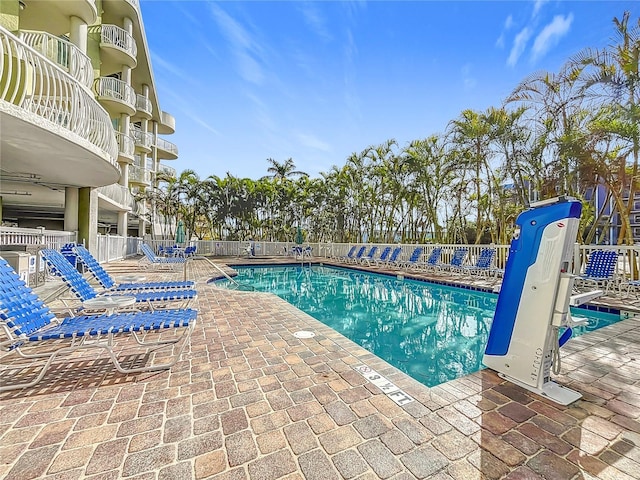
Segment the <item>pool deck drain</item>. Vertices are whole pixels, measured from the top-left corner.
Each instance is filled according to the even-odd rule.
[[[437,480],[502,479],[568,479],[589,478],[625,480],[640,479],[640,318],[634,317],[572,340],[562,349],[562,374],[556,380],[582,393],[584,398],[565,408],[515,386],[486,370],[429,389],[272,294],[220,290],[206,285],[214,270],[202,260],[189,266],[189,279],[197,279],[199,317],[197,327],[180,362],[169,371],[135,375],[120,375],[106,358],[84,353],[59,360],[40,384],[32,388],[0,394],[0,478],[13,479],[206,479],[394,479],[428,478]],[[401,406],[355,369],[364,364],[415,400]],[[122,339],[117,345],[132,362],[148,362],[155,352],[135,349],[131,341]],[[135,260],[105,265],[113,275],[139,273]],[[2,354],[2,365],[18,376],[25,364]],[[179,274],[144,272],[150,280],[179,280]],[[317,334],[311,339],[296,339],[294,333],[303,329]]]

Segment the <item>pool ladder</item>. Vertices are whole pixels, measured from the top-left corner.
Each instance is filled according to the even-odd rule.
[[[251,291],[255,291],[255,287],[251,285],[237,282],[234,278],[230,276],[222,269],[208,258],[203,256],[198,256],[193,258],[201,259],[205,260],[219,272],[230,282],[235,285],[236,289],[247,289]]]

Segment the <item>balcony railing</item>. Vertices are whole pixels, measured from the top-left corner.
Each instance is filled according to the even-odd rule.
[[[158,173],[161,173],[168,177],[171,177],[176,178],[176,173],[177,175],[176,169],[162,164],[160,164],[158,169]]]
[[[64,38],[58,37],[46,32],[24,31],[20,31],[20,38],[28,45],[59,66],[75,78],[83,85],[90,89],[94,78],[93,70],[90,58],[85,54],[75,45]]]
[[[96,189],[98,193],[110,199],[115,203],[129,209],[133,212],[136,212],[138,207],[135,198],[127,187],[119,184],[111,184],[113,185],[101,186]]]
[[[88,32],[91,34],[100,34],[100,43],[107,44],[116,47],[125,52],[130,56],[135,59],[137,55],[137,46],[135,40],[131,34],[125,30],[115,25],[103,24],[89,27]]]
[[[94,83],[94,87],[95,91],[98,96],[107,97],[111,98],[126,104],[135,110],[136,102],[136,94],[134,89],[125,82],[113,77],[99,77]]]
[[[59,66],[0,26],[0,98],[61,127],[87,140],[107,154],[111,163],[117,165],[118,148],[109,116],[88,90],[83,87],[78,80],[63,70]]]
[[[138,112],[142,112],[148,115],[150,117],[153,111],[151,101],[146,97],[142,95],[138,94],[137,93],[137,97],[136,108]]]
[[[151,171],[145,168],[135,165],[129,165],[129,182],[141,184],[150,185],[151,183]]]
[[[176,145],[164,139],[158,137],[156,140],[156,147],[161,150],[171,153],[177,157],[178,155],[178,150]]]
[[[123,156],[133,158],[134,152],[135,151],[134,140],[131,136],[115,131],[116,140],[118,144],[118,150],[120,155]]]
[[[135,145],[144,149],[150,151],[151,147],[153,143],[153,134],[148,132],[144,132],[137,128],[131,128],[131,134],[135,141]]]

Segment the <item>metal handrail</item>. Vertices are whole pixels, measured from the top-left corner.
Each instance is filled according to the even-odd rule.
[[[247,284],[242,284],[236,281],[217,265],[208,258],[203,256],[197,256],[193,259],[204,259],[212,266],[217,270],[229,281],[238,287],[247,287],[254,291],[255,291],[255,287]]]

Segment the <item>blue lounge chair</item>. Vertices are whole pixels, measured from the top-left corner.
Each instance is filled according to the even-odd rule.
[[[345,261],[345,262],[352,258],[356,251],[357,245],[353,245],[349,250],[346,255],[332,257],[333,260],[338,261],[340,262]]]
[[[386,260],[376,261],[376,266],[379,266],[383,265],[387,266],[396,264],[398,260],[397,260],[402,251],[402,247],[396,247],[391,254]]]
[[[375,256],[377,252],[378,248],[377,246],[372,246],[367,254],[362,256],[359,260],[361,264],[365,263],[365,261],[368,265],[370,262]]]
[[[3,348],[24,358],[33,359],[41,358],[45,360],[39,372],[30,380],[21,382],[9,377],[15,373],[15,369],[2,369],[3,375],[0,384],[0,391],[31,387],[39,382],[57,356],[73,352],[79,349],[91,349],[96,348],[106,350],[116,369],[124,374],[148,371],[155,371],[169,368],[177,362],[195,326],[197,314],[196,310],[186,309],[134,312],[110,315],[80,316],[58,319],[50,310],[19,277],[6,261],[0,257],[0,331],[4,332],[2,344]],[[116,335],[124,336],[132,335],[138,344],[143,346],[172,344],[184,340],[178,351],[168,363],[129,368],[122,365],[114,351],[113,344]],[[179,337],[150,342],[144,339],[145,334],[153,330],[184,329]],[[32,352],[30,347],[49,343],[50,348],[45,351],[39,348]],[[7,356],[3,356],[0,361],[4,362]]]
[[[125,283],[118,285],[103,267],[97,261],[89,251],[83,245],[67,244],[62,249],[70,249],[85,266],[94,278],[107,290],[118,292],[141,290],[158,290],[177,289],[194,288],[195,284],[193,281],[148,282],[144,283]]]
[[[436,246],[431,252],[426,262],[417,262],[415,266],[420,269],[427,271],[431,269],[435,269],[439,262],[442,250],[442,247]]]
[[[347,263],[358,263],[366,250],[366,246],[362,246],[357,252],[351,259],[346,260]]]
[[[493,263],[495,256],[495,249],[491,248],[483,248],[480,253],[476,261],[475,265],[463,265],[459,267],[452,267],[453,270],[464,275],[485,275],[489,276],[493,271]]]
[[[594,287],[599,288],[603,287],[606,294],[613,283],[616,265],[618,258],[618,252],[613,250],[595,250],[589,256],[583,274],[576,277],[574,283],[577,289],[585,289]]]
[[[51,272],[59,276],[70,289],[73,294],[82,302],[86,302],[91,299],[100,296],[116,295],[116,292],[106,292],[99,294],[89,283],[64,257],[60,252],[52,249],[42,249],[41,254],[48,266]],[[135,292],[127,292],[126,296],[135,298],[135,304],[146,304],[152,311],[159,303],[176,302],[183,302],[181,306],[186,307],[191,301],[197,297],[197,292],[191,288],[186,290],[145,291]],[[61,297],[60,300],[68,306],[65,302],[67,299]]]
[[[424,247],[416,247],[407,261],[398,262],[397,266],[407,268],[412,268],[416,266],[418,261],[421,257],[424,251]]]
[[[441,271],[444,270],[452,270],[459,269],[463,264],[469,250],[465,247],[461,248],[457,248],[454,252],[451,260],[449,264],[443,264],[441,263],[436,266],[436,269]]]
[[[368,266],[371,266],[372,262],[376,264],[379,262],[386,262],[387,258],[388,258],[390,253],[391,253],[391,248],[392,247],[388,246],[383,249],[383,250],[380,255],[377,259],[372,256],[370,257],[372,258],[364,257],[362,261],[367,263]]]
[[[144,256],[143,256],[140,263],[144,268],[151,267],[163,267],[174,268],[178,266],[184,265],[187,259],[183,257],[162,257],[156,256],[152,249],[148,244],[143,243],[139,246]]]

